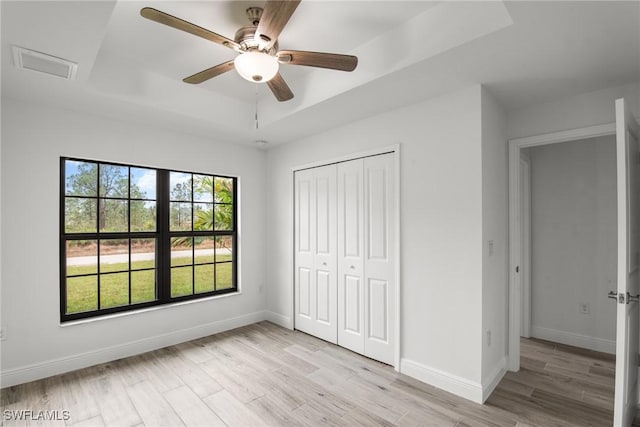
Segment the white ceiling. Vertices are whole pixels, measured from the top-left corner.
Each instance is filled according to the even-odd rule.
[[[296,96],[291,102],[278,103],[265,85],[255,85],[230,72],[199,85],[184,84],[182,78],[233,58],[234,52],[219,45],[140,17],[139,10],[149,5],[231,38],[239,27],[249,24],[244,12],[248,6],[262,6],[265,1],[106,1],[61,2],[1,1],[2,96],[80,110],[206,136],[218,140],[248,144],[263,138],[274,144],[286,142],[348,122],[477,83],[485,84],[506,109],[515,109],[557,98],[640,80],[640,2],[587,1],[523,2],[472,1],[468,2],[303,0],[279,38],[280,48],[354,54],[359,58],[358,68],[353,73],[283,65],[280,70]],[[74,82],[13,67],[10,45],[16,45],[78,62],[78,77]],[[255,129],[256,106],[260,128]]]

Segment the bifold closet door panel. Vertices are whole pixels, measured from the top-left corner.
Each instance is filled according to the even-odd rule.
[[[364,294],[365,332],[364,355],[392,365],[394,360],[395,280],[395,255],[394,251],[395,231],[393,225],[395,221],[395,184],[394,159],[391,154],[364,158],[364,161],[364,266]]]
[[[314,259],[313,248],[315,244],[315,237],[314,233],[315,223],[312,213],[315,209],[313,189],[314,185],[314,174],[312,170],[304,170],[295,173],[295,210],[294,214],[295,228],[295,265],[294,290],[295,328],[308,333],[313,334],[313,308],[314,304],[312,300],[315,286],[314,281],[315,274],[314,269],[315,260]]]
[[[330,165],[314,169],[315,182],[314,209],[313,215],[315,219],[314,263],[315,281],[315,293],[312,299],[315,303],[314,328],[314,335],[333,343],[337,343],[337,248],[336,239],[337,235],[336,224],[337,213],[336,208],[336,165]]]
[[[327,166],[295,172],[295,287],[294,292],[295,328],[314,335],[333,343],[337,342],[337,287],[336,224],[336,165]]]
[[[364,328],[364,288],[363,261],[364,243],[363,234],[364,230],[363,211],[364,202],[363,165],[362,159],[341,163],[337,167],[338,240],[338,344],[359,353],[364,354],[365,333]]]

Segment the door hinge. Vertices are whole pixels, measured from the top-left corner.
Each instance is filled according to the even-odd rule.
[[[517,273],[519,273],[519,266],[516,266],[515,271]]]

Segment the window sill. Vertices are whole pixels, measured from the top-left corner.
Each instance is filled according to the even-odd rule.
[[[144,308],[99,316],[65,322],[58,325],[61,327],[66,327],[102,321],[121,317],[137,315],[145,313],[177,307],[186,305],[202,303],[208,301],[231,297],[243,294],[240,290],[239,291],[230,293],[195,299],[167,304],[163,304]]]

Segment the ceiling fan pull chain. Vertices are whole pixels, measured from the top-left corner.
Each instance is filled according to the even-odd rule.
[[[259,129],[258,112],[258,85],[256,82],[255,87],[255,111],[255,129],[257,130]]]

